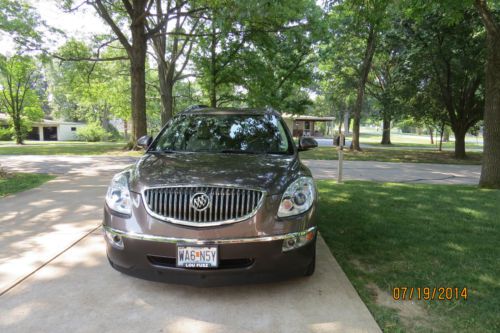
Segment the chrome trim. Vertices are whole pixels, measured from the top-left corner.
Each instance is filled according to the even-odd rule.
[[[311,232],[316,232],[317,227],[315,226],[303,231],[295,232],[286,234],[269,236],[259,237],[235,238],[230,238],[209,240],[205,240],[186,238],[169,237],[152,235],[124,231],[116,229],[103,225],[103,229],[108,233],[126,238],[148,241],[167,243],[188,243],[197,245],[212,244],[231,244],[244,243],[265,242],[281,240],[303,236]]]
[[[257,214],[264,202],[268,193],[267,191],[260,189],[249,187],[243,187],[236,185],[206,184],[185,184],[183,185],[160,185],[143,188],[140,194],[145,208],[148,214],[153,217],[160,220],[176,224],[201,228],[205,227],[225,225],[243,221],[252,217]],[[215,222],[190,222],[168,217],[165,217],[155,213],[150,209],[146,199],[146,190],[168,188],[185,188],[188,187],[200,187],[223,188],[227,191],[238,188],[253,191],[258,191],[262,193],[262,197],[260,201],[252,212],[239,218],[227,219]],[[225,197],[224,201],[226,205],[226,217],[228,212],[227,201]],[[252,206],[256,196],[255,192],[252,195]],[[221,211],[224,209],[221,205]],[[220,215],[224,215],[222,211]]]

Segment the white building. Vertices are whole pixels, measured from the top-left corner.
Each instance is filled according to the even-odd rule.
[[[43,120],[31,123],[32,129],[28,134],[26,140],[45,141],[69,141],[78,140],[76,133],[77,129],[86,125],[85,123],[79,122],[68,122],[56,120],[51,120],[43,119]],[[6,115],[0,113],[0,127],[7,127],[8,119]]]

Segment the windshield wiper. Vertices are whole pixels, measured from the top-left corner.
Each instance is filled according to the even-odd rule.
[[[238,154],[259,154],[258,152],[242,150],[235,150],[228,149],[224,150],[221,150],[220,153]]]
[[[163,154],[175,153],[176,151],[168,149],[164,149],[160,150],[152,150],[148,151],[148,153]]]

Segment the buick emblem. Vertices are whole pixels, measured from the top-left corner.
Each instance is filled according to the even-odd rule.
[[[191,207],[195,210],[200,212],[205,210],[209,207],[210,203],[210,198],[207,194],[202,192],[198,192],[193,195],[190,202]]]

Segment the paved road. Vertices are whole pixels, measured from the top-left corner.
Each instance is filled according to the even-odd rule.
[[[154,283],[122,275],[110,268],[106,260],[104,241],[99,228],[104,194],[110,175],[134,159],[107,157],[2,157],[1,164],[11,170],[54,173],[60,176],[38,188],[0,199],[0,305],[0,332],[97,332],[278,332],[381,332],[376,323],[321,238],[318,243],[317,271],[311,278],[301,278],[279,283],[219,288],[198,288]]]
[[[366,180],[384,182],[426,183],[433,184],[478,184],[481,170],[481,166],[477,165],[426,164],[424,163],[397,163],[364,161],[344,161],[343,172],[343,180]],[[304,162],[311,170],[316,179],[337,179],[338,161],[316,160],[305,160]]]
[[[481,166],[473,165],[428,164],[420,163],[395,163],[363,161],[344,161],[344,180],[368,180],[386,182],[408,182],[442,184],[478,184]],[[131,157],[93,156],[4,156],[0,156],[0,164],[9,170],[30,172],[92,176],[104,171],[117,171],[134,162],[137,158]],[[305,160],[304,163],[310,167],[316,179],[336,179],[338,162],[323,160]]]

